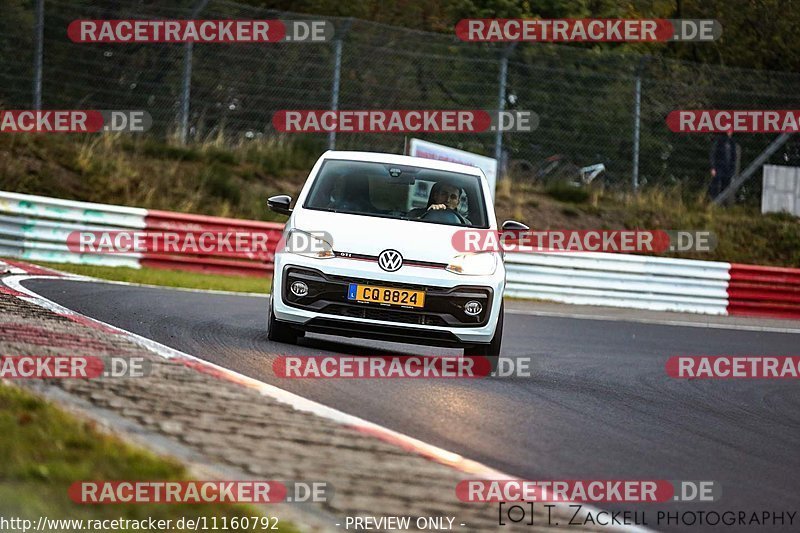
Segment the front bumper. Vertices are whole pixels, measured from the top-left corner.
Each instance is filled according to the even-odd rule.
[[[273,288],[273,309],[278,320],[296,324],[306,331],[401,342],[449,346],[489,343],[493,337],[499,313],[506,275],[501,265],[492,276],[481,277],[454,274],[440,268],[406,266],[398,272],[388,273],[380,269],[376,263],[345,258],[320,259],[308,258],[294,254],[276,254]],[[359,283],[422,290],[426,292],[425,307],[418,310],[371,304],[354,303],[346,298],[349,283]],[[302,298],[294,297],[287,289],[294,280],[302,280],[309,286],[309,294]],[[463,303],[473,300],[481,301],[484,310],[478,317],[470,317],[463,312]]]

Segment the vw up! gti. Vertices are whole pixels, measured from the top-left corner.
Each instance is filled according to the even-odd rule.
[[[382,153],[327,151],[315,164],[292,209],[292,197],[282,195],[269,198],[268,205],[273,211],[289,216],[282,235],[286,245],[275,252],[272,295],[268,312],[268,339],[291,344],[308,332],[418,344],[464,348],[464,355],[485,356],[494,370],[498,364],[503,328],[503,296],[506,274],[501,253],[493,252],[461,253],[452,246],[454,232],[465,229],[498,230],[488,182],[480,169],[448,162]],[[502,229],[528,229],[518,222],[507,221]],[[311,246],[293,246],[298,241]]]

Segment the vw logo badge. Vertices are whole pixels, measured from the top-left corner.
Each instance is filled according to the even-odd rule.
[[[394,272],[398,270],[402,267],[403,261],[402,255],[398,251],[389,249],[381,252],[378,257],[378,265],[384,270],[388,272]]]

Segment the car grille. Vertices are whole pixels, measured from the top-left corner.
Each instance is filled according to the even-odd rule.
[[[437,291],[442,291],[441,287],[425,285],[395,282],[391,281],[365,279],[341,276],[328,275],[328,279],[339,281],[343,283],[354,283],[368,285],[378,285],[387,287],[408,289],[413,290],[422,290],[426,292]]]
[[[337,275],[324,274],[320,271],[290,266],[284,270],[286,281],[283,285],[283,297],[287,305],[330,315],[396,323],[411,326],[415,325],[445,327],[479,327],[486,324],[491,308],[492,290],[488,287],[479,287],[466,285],[451,288],[348,277]],[[347,299],[347,288],[350,283],[426,291],[425,308],[407,308],[355,302]],[[292,295],[288,289],[289,285],[293,279],[302,279],[310,288],[307,296],[298,298]],[[467,316],[463,310],[463,306],[469,299],[475,299],[483,303],[484,311],[480,317]]]
[[[361,318],[419,325],[446,326],[446,322],[440,317],[435,315],[380,308],[361,306],[331,304],[322,309],[323,313],[346,317]]]

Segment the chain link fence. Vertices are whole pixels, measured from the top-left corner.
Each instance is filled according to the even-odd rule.
[[[45,0],[41,97],[43,109],[146,109],[154,119],[153,135],[194,142],[213,140],[235,143],[278,137],[270,121],[275,110],[289,109],[499,109],[502,58],[507,57],[505,108],[536,111],[541,121],[537,130],[530,133],[505,133],[502,138],[501,165],[512,179],[542,181],[561,174],[575,174],[580,167],[602,163],[606,169],[597,180],[618,189],[674,187],[693,194],[708,187],[711,135],[673,134],[665,125],[666,114],[677,109],[800,109],[799,74],[736,69],[564,45],[464,43],[452,35],[423,32],[354,19],[314,17],[331,21],[337,29],[336,40],[327,43],[221,44],[75,44],[67,38],[67,25],[75,19],[176,18],[230,19],[307,19],[311,16],[273,11],[221,0],[161,2],[142,0]],[[34,101],[35,0],[3,0],[0,12],[0,109],[29,109]],[[403,152],[406,136],[389,134],[340,133],[335,136],[335,148]],[[490,156],[497,152],[495,133],[476,134],[420,134],[421,138]],[[739,137],[742,165],[757,157],[776,136],[756,134]],[[296,139],[322,152],[334,139],[326,134],[306,134]],[[797,149],[788,144],[769,159],[773,163],[797,163]],[[757,178],[740,191],[740,199],[761,195]],[[640,103],[638,135],[636,126],[637,99]]]

